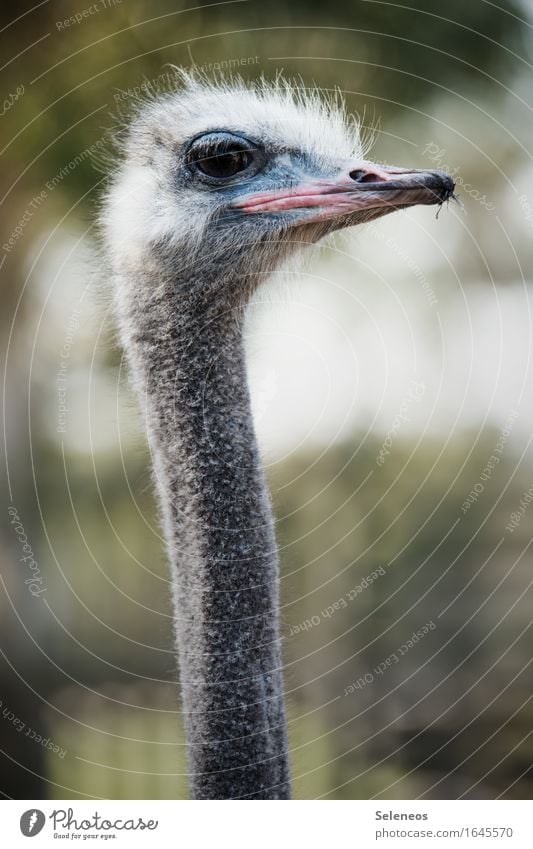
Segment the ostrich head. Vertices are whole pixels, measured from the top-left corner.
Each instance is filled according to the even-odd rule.
[[[174,280],[185,279],[184,303],[223,298],[228,305],[244,302],[261,278],[300,246],[315,242],[333,231],[368,221],[409,205],[442,203],[452,195],[454,184],[450,177],[439,171],[420,171],[375,164],[365,159],[358,128],[336,103],[325,102],[316,94],[303,93],[282,82],[249,88],[240,82],[214,84],[184,75],[182,90],[144,104],[128,133],[123,166],[108,197],[107,234],[112,252],[125,273],[155,260],[160,274],[167,268]]]

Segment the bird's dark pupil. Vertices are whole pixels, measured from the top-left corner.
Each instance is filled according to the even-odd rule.
[[[251,158],[250,151],[239,149],[220,152],[212,151],[206,153],[197,160],[197,164],[201,171],[209,176],[220,177],[220,178],[233,176],[242,171],[250,164]]]

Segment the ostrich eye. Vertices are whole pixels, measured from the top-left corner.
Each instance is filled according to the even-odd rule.
[[[246,169],[252,160],[252,156],[249,151],[238,149],[233,147],[223,152],[209,152],[204,156],[196,161],[197,166],[201,172],[209,176],[220,178],[225,178],[233,176]]]
[[[247,170],[257,160],[257,148],[246,139],[227,133],[211,133],[195,140],[188,152],[188,160],[190,165],[206,177],[215,180],[222,180],[231,178]]]

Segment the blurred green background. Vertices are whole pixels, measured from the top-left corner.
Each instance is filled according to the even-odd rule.
[[[1,792],[8,798],[185,798],[187,790],[167,573],[141,419],[122,366],[95,244],[95,218],[109,160],[110,139],[146,84],[163,85],[168,63],[254,78],[283,72],[301,85],[343,90],[349,111],[359,116],[379,161],[452,171],[464,206],[397,215],[312,251],[310,266],[295,280],[278,282],[253,306],[250,327],[250,365],[257,425],[272,487],[282,561],[282,613],[292,767],[296,798],[530,798],[533,780],[531,611],[532,466],[531,269],[533,234],[532,100],[532,7],[528,1],[342,0],[336,3],[241,0],[201,5],[138,0],[6,6],[0,13],[2,56],[2,303],[0,333],[4,358],[4,503],[0,541],[0,748],[3,761]]]

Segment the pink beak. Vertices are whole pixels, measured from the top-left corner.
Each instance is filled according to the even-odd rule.
[[[306,181],[293,187],[244,195],[230,205],[250,214],[267,213],[278,213],[298,209],[316,210],[314,214],[306,215],[304,221],[309,223],[359,212],[363,213],[373,211],[378,214],[417,204],[441,204],[452,196],[455,186],[451,177],[440,171],[410,170],[373,164],[365,161],[350,164],[351,168],[337,177]]]

